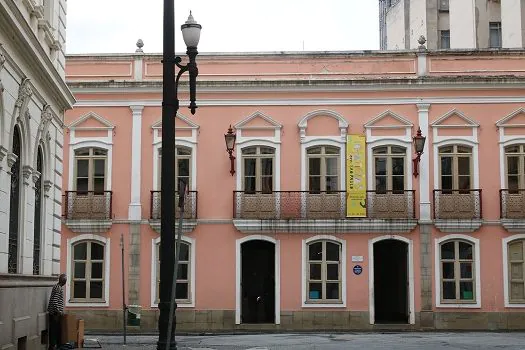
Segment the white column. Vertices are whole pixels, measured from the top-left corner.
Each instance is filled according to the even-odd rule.
[[[423,135],[427,137],[427,142],[426,140],[423,153],[421,156],[419,167],[419,176],[420,208],[420,221],[431,221],[430,188],[430,169],[429,142],[430,144],[429,135],[429,112],[430,104],[417,104],[418,112],[418,122]]]
[[[501,2],[502,42],[503,48],[522,48],[524,45],[524,36],[525,0],[505,0]]]
[[[449,0],[450,35],[450,47],[452,48],[463,49],[476,48],[476,11],[475,0]]]
[[[141,220],[141,204],[140,200],[141,178],[141,139],[142,113],[144,106],[142,105],[132,105],[131,107],[133,119],[132,126],[132,153],[131,186],[131,200],[128,212],[129,220]]]

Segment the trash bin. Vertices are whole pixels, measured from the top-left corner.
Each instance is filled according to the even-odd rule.
[[[127,325],[130,326],[140,326],[141,306],[139,305],[129,305],[128,308],[128,320]]]

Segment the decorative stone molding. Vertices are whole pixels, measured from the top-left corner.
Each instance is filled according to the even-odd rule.
[[[27,101],[27,99],[31,97],[33,93],[30,82],[30,79],[26,78],[25,77],[19,88],[17,100],[16,99],[15,105],[16,107],[21,108],[23,104]]]
[[[41,173],[39,171],[35,170],[34,170],[32,174],[32,179],[34,183],[37,183],[41,176]]]
[[[64,222],[67,227],[73,232],[78,233],[103,233],[108,231],[112,225],[112,220],[65,220]]]
[[[0,163],[9,152],[4,146],[0,146]]]
[[[195,220],[184,220],[182,229],[183,233],[191,233],[195,229],[197,225],[197,221]],[[160,233],[161,231],[161,224],[160,220],[149,220],[150,225],[156,232]]]
[[[7,163],[9,170],[14,165],[18,158],[19,157],[15,154],[11,152],[7,154]]]
[[[233,222],[237,230],[247,234],[284,232],[293,233],[310,233],[321,234],[348,233],[359,232],[382,233],[407,233],[412,231],[417,225],[417,219],[331,219],[309,220],[262,220],[234,219]]]
[[[525,230],[525,220],[521,219],[501,219],[501,223],[502,225],[507,231],[515,233],[523,233]]]
[[[33,172],[33,168],[32,167],[28,165],[24,165],[22,168],[22,173],[25,179],[29,179]]]
[[[44,180],[44,186],[43,184],[44,190],[44,195],[45,197],[49,197],[50,195],[50,190],[52,186],[52,182],[49,180]]]
[[[483,224],[483,220],[479,219],[474,219],[470,220],[464,219],[436,219],[434,222],[435,226],[442,232],[449,233],[457,233],[474,232],[478,230]]]

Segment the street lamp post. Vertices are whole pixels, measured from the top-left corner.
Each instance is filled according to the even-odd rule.
[[[198,72],[196,61],[197,47],[199,41],[201,26],[195,22],[191,14],[185,24],[181,28],[186,46],[189,63],[181,65],[182,58],[175,56],[175,45],[174,0],[164,0],[163,45],[163,91],[162,114],[162,146],[161,175],[161,231],[160,254],[159,319],[158,323],[159,335],[157,350],[165,350],[167,345],[173,350],[177,349],[174,337],[176,322],[172,322],[172,329],[168,331],[170,320],[170,299],[176,297],[171,295],[175,263],[175,209],[176,205],[175,166],[175,117],[179,107],[179,102],[177,94],[177,88],[180,77],[184,72],[189,71],[190,99],[190,110],[193,115],[197,106],[195,102],[196,88],[196,79]],[[175,78],[175,65],[179,68],[179,72]]]

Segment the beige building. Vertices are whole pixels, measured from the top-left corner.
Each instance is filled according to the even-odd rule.
[[[65,110],[72,107],[74,98],[64,81],[65,47],[66,0],[1,0],[0,5],[0,349],[39,349],[47,331],[46,314],[48,297],[60,271],[60,241],[62,194],[63,120]]]
[[[423,34],[427,41],[426,45],[428,49],[473,49],[496,48],[523,48],[525,40],[525,0],[379,0],[380,18],[380,49],[388,50],[413,49],[419,47],[418,40]]]

